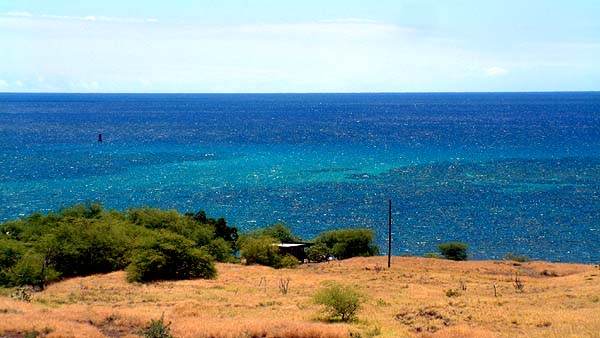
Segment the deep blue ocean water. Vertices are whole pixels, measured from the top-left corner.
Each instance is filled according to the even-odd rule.
[[[39,94],[0,94],[0,221],[14,219],[38,211],[47,212],[82,202],[101,202],[107,208],[123,209],[133,206],[150,206],[188,211],[206,210],[211,217],[225,217],[229,223],[246,230],[282,221],[307,240],[324,230],[354,227],[374,228],[383,253],[387,248],[387,199],[393,199],[394,211],[393,251],[395,255],[434,252],[438,243],[453,240],[467,242],[473,259],[499,259],[509,252],[546,260],[597,263],[600,259],[600,93],[458,93],[454,94],[230,94],[215,95]],[[100,132],[105,142],[96,142]]]

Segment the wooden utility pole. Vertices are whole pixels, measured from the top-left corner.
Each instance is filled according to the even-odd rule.
[[[389,203],[389,219],[388,238],[388,268],[392,267],[391,266],[391,255],[392,245],[391,247],[392,239],[392,201],[390,198]]]

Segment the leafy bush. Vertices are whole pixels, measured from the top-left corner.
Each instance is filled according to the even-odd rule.
[[[131,209],[124,213],[112,210],[104,211],[99,204],[85,204],[63,209],[59,212],[46,215],[36,213],[18,220],[0,223],[0,286],[32,285],[42,287],[47,283],[62,277],[77,276],[114,271],[128,267],[130,279],[141,281],[159,279],[211,277],[216,274],[212,260],[231,261],[238,229],[227,226],[224,219],[207,218],[205,213],[182,215],[173,210],[167,211],[149,208]]]
[[[147,327],[140,332],[143,337],[148,338],[173,338],[170,332],[170,327],[171,323],[165,324],[164,319],[164,313],[159,320],[151,320]]]
[[[329,249],[331,254],[337,258],[344,259],[359,256],[372,256],[378,254],[379,250],[378,247],[372,244],[375,238],[375,235],[373,231],[368,229],[346,229],[342,230],[337,230],[320,233],[316,240],[316,243],[322,243]]]
[[[56,280],[60,277],[60,274],[51,267],[49,267],[46,260],[43,255],[36,253],[30,251],[21,258],[9,271],[8,275],[10,279],[10,285],[29,285],[44,288],[47,283]]]
[[[36,243],[35,247],[36,251],[43,254],[46,258],[62,276],[78,276],[113,271],[124,268],[128,265],[127,255],[131,247],[131,236],[132,229],[128,229],[129,225],[115,221],[102,221],[95,219],[76,218],[68,221],[63,219],[57,227],[40,238]]]
[[[438,258],[443,258],[443,256],[437,253],[426,253],[422,256],[425,258],[435,258],[440,259]]]
[[[228,242],[231,243],[232,247],[233,247],[239,238],[237,228],[235,227],[228,226],[224,218],[220,218],[215,221],[212,219],[208,219],[208,223],[214,225],[215,231],[215,237],[222,238]]]
[[[331,254],[329,249],[324,243],[320,242],[306,249],[307,259],[308,257],[309,261],[316,262],[321,262],[326,261]]]
[[[231,243],[222,238],[215,238],[208,244],[202,247],[206,252],[212,256],[216,261],[221,262],[227,262],[231,256],[232,252],[232,248]]]
[[[103,212],[103,208],[101,204],[95,203],[90,203],[86,204],[79,204],[68,208],[62,209],[60,213],[63,217],[72,218],[99,218]]]
[[[291,255],[285,255],[279,262],[276,267],[279,268],[296,268],[299,264],[299,262],[297,258]]]
[[[216,277],[216,271],[211,256],[194,246],[194,242],[180,235],[164,230],[156,232],[150,232],[139,238],[135,245],[132,257],[132,262],[127,268],[127,277],[129,281],[135,281],[139,282],[148,281],[170,279],[211,278]]]
[[[348,321],[354,318],[363,301],[363,296],[352,287],[333,282],[315,293],[313,297],[313,300],[316,304],[323,305],[330,316],[330,320],[334,320],[338,319],[342,321]]]
[[[177,224],[181,217],[177,211],[173,210],[163,210],[152,208],[136,208],[127,210],[127,215],[128,219],[131,223],[151,229],[168,229],[174,232],[177,232]]]
[[[532,260],[527,256],[523,255],[517,255],[512,253],[508,253],[502,258],[505,260],[507,260],[519,262],[523,263],[524,262],[528,262]]]
[[[287,226],[281,223],[277,223],[272,225],[271,225],[264,228],[253,231],[251,235],[253,237],[270,237],[282,243],[297,242],[301,241],[301,238],[292,234],[291,229]]]
[[[17,263],[22,257],[26,250],[24,244],[18,241],[4,238],[0,238],[0,285],[11,285],[11,279],[9,269]]]
[[[468,245],[464,243],[460,242],[449,242],[438,245],[438,249],[443,256],[447,259],[458,261],[462,261],[467,260],[468,256],[467,255],[467,251]]]
[[[257,238],[251,237],[242,237],[240,247],[241,256],[246,259],[248,264],[260,264],[274,267],[279,264],[282,258],[279,252],[279,248],[275,245],[278,241],[271,237],[262,236]]]

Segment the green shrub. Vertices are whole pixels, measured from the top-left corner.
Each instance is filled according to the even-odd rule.
[[[210,254],[216,261],[221,262],[225,262],[229,261],[232,253],[232,248],[231,243],[222,238],[216,238],[212,240],[211,239],[210,243],[202,247],[202,249],[206,250],[208,254]]]
[[[426,253],[422,256],[425,258],[435,258],[439,259],[444,257],[443,256],[437,253]]]
[[[443,256],[447,259],[458,261],[462,261],[467,260],[468,256],[467,255],[467,251],[468,245],[464,243],[460,242],[449,242],[438,245],[438,249]]]
[[[296,268],[299,264],[299,262],[297,258],[291,255],[285,255],[280,261],[277,265],[276,268]]]
[[[215,221],[212,219],[208,219],[209,224],[214,223],[215,233],[215,238],[222,238],[231,244],[235,250],[235,244],[239,237],[237,228],[235,227],[228,226],[224,218],[220,218]]]
[[[61,221],[59,225],[40,238],[35,245],[35,250],[43,254],[46,258],[63,277],[86,275],[113,271],[125,268],[128,263],[127,255],[131,247],[131,238],[127,228],[132,226],[119,221],[79,218]]]
[[[523,255],[517,255],[512,253],[508,253],[502,258],[505,260],[507,260],[519,262],[523,263],[524,262],[528,262],[532,260],[527,256]]]
[[[9,271],[8,275],[11,281],[11,285],[29,285],[44,288],[47,283],[59,279],[60,274],[51,267],[48,266],[47,261],[43,255],[30,251],[21,258],[18,263],[13,266]]]
[[[99,218],[103,212],[103,208],[101,204],[95,203],[88,203],[84,204],[80,204],[67,208],[61,209],[60,213],[63,217],[72,218]]]
[[[292,234],[291,229],[287,226],[281,223],[277,223],[254,231],[251,234],[252,237],[270,237],[282,243],[297,242],[301,241],[301,238]]]
[[[375,235],[373,231],[368,229],[345,229],[343,230],[337,230],[320,233],[316,240],[316,243],[323,243],[330,251],[332,255],[339,259],[344,259],[359,256],[372,256],[378,254],[378,247],[372,244],[375,238]]]
[[[129,281],[143,282],[147,281],[171,279],[212,278],[216,276],[216,270],[212,261],[212,257],[203,251],[194,247],[194,242],[180,235],[164,230],[147,233],[138,239],[133,252],[131,264],[127,268],[127,277]]]
[[[153,208],[135,208],[127,210],[127,215],[128,219],[131,223],[151,229],[168,229],[174,232],[177,228],[176,224],[177,224],[181,216],[176,210],[164,210]]]
[[[258,238],[250,237],[244,237],[241,239],[240,250],[242,258],[246,259],[247,264],[259,264],[274,267],[278,265],[282,258],[279,253],[279,249],[276,244],[279,242],[275,239],[270,237],[263,236]]]
[[[124,213],[114,210],[104,211],[100,204],[82,204],[44,215],[36,213],[18,220],[0,223],[0,286],[31,285],[41,287],[59,277],[79,276],[118,270],[128,267],[130,280],[142,281],[160,279],[211,277],[216,274],[212,260],[231,261],[237,235],[237,228],[228,226],[224,219],[207,218],[205,213],[182,215],[173,210],[168,211],[148,208],[131,209]],[[276,255],[273,264],[279,263],[282,258]]]
[[[164,318],[164,313],[159,320],[151,320],[147,327],[140,332],[141,335],[146,338],[173,338],[170,332],[171,321],[165,325]]]
[[[19,261],[24,254],[26,250],[25,245],[21,242],[14,240],[4,238],[0,238],[0,285],[12,285],[10,274],[9,270]]]
[[[326,261],[331,254],[329,248],[324,243],[320,242],[306,249],[307,259],[308,257],[309,261],[316,262],[321,262]]]
[[[354,318],[363,301],[363,296],[352,287],[333,282],[315,293],[313,297],[314,302],[325,307],[325,311],[329,314],[329,320],[335,320],[348,321]]]

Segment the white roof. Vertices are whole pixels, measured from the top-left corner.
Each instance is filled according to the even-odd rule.
[[[280,244],[275,244],[279,247],[291,248],[292,247],[301,247],[306,246],[309,244],[301,243],[278,243]]]

